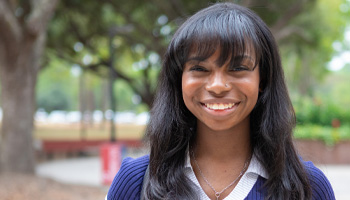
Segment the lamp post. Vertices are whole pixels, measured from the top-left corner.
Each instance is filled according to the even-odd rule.
[[[118,26],[114,26],[109,29],[109,80],[109,86],[110,104],[110,108],[112,112],[112,115],[110,121],[111,128],[110,129],[110,141],[115,143],[116,139],[116,132],[115,121],[116,105],[116,101],[114,95],[114,83],[117,78],[117,74],[114,69],[115,53],[115,48],[113,44],[114,36],[120,33],[128,33],[132,31],[134,29],[132,25],[127,25],[125,26],[120,27]]]

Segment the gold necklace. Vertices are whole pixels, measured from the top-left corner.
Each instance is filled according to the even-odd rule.
[[[216,199],[219,200],[220,195],[226,190],[234,184],[238,179],[242,177],[246,170],[248,166],[248,164],[251,158],[251,156],[247,159],[243,167],[243,168],[237,178],[223,189],[222,188],[221,192],[217,192],[213,186],[210,183],[204,175],[199,166],[197,161],[195,157],[194,151],[192,151],[192,155],[195,163],[199,171],[201,176],[209,187],[214,191]]]

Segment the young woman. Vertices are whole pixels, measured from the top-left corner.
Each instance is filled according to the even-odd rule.
[[[295,116],[285,83],[279,54],[274,38],[266,25],[258,16],[248,9],[231,3],[218,3],[200,11],[191,17],[177,30],[166,52],[160,77],[158,91],[146,133],[150,142],[150,155],[135,159],[125,159],[108,192],[107,199],[203,199],[323,199],[335,199],[332,188],[324,174],[310,162],[304,162],[297,154],[292,142],[292,131],[295,124]]]

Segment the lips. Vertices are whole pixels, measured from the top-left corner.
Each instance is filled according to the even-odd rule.
[[[203,105],[209,109],[212,110],[226,110],[231,108],[235,106],[237,104],[233,103],[204,103],[201,105]]]

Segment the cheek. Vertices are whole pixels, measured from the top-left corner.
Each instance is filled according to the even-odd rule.
[[[191,93],[191,87],[187,77],[185,76],[183,76],[182,79],[182,94],[184,102],[186,106],[187,107],[188,107],[188,103],[190,98],[189,96]]]
[[[193,108],[196,100],[197,99],[198,101],[199,96],[199,92],[198,92],[201,87],[201,82],[191,77],[184,75],[183,74],[182,81],[182,94],[184,102],[187,108],[192,112],[192,106]]]
[[[193,96],[196,91],[201,87],[201,82],[195,79],[184,75],[182,81],[182,92],[184,96]]]
[[[252,103],[254,102],[256,103],[259,93],[259,76],[255,77],[254,75],[254,78],[245,79],[241,80],[235,84],[239,89],[241,92],[247,99],[249,101]]]
[[[252,102],[254,102],[254,107],[256,103],[258,98],[259,92],[259,88],[260,84],[259,77],[258,77],[254,79],[253,78],[253,82],[252,80],[248,87],[249,89],[248,88],[249,94],[248,94],[250,97]]]

